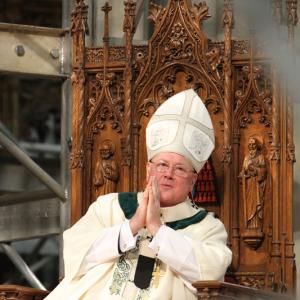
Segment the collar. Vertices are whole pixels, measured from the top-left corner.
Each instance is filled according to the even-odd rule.
[[[185,201],[171,207],[165,207],[161,208],[161,216],[164,223],[168,226],[174,229],[181,229],[186,227],[192,224],[200,222],[207,214],[207,211],[202,208],[199,208],[195,205],[192,202],[188,197]],[[119,193],[119,203],[122,210],[126,218],[129,219],[133,216],[137,208],[138,204],[142,201],[143,197],[143,192],[138,193]]]

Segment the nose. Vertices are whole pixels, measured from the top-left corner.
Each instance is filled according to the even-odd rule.
[[[174,174],[175,169],[171,166],[166,170],[165,175],[167,177],[171,178],[175,175]]]

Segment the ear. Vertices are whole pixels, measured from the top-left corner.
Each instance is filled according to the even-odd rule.
[[[194,173],[196,174],[193,174],[191,185],[191,189],[193,189],[193,187],[197,180],[198,176],[198,174]]]

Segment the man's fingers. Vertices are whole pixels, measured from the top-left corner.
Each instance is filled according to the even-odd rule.
[[[149,189],[149,200],[147,210],[146,226],[150,233],[150,234],[154,235],[158,230],[161,225],[160,214],[159,190],[157,180],[154,176],[150,178],[151,183],[151,187]]]
[[[157,179],[154,177],[153,176],[152,183],[152,188],[153,198],[154,198],[153,200],[156,205],[160,205],[160,202],[159,191]]]
[[[149,200],[149,191],[150,189],[148,185],[147,186],[144,191],[143,196],[143,200],[141,204],[143,205],[147,205]]]
[[[153,182],[155,177],[153,176],[152,175],[150,179],[149,194],[149,205],[152,205],[155,200],[154,198],[155,196],[153,189],[154,184]]]

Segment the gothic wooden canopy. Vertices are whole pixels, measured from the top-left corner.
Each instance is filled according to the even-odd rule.
[[[231,1],[224,1],[223,17],[224,42],[209,41],[202,29],[202,24],[210,17],[209,8],[204,1],[190,6],[189,0],[169,0],[165,7],[151,3],[149,17],[154,25],[154,31],[146,46],[136,46],[131,42],[135,31],[135,1],[125,0],[124,25],[125,46],[109,47],[108,16],[111,8],[107,3],[102,9],[105,15],[103,47],[85,47],[85,36],[87,32],[87,7],[83,0],[77,0],[72,16],[73,58],[72,87],[73,91],[71,171],[72,185],[72,222],[76,221],[99,195],[110,192],[142,190],[144,185],[146,156],[145,141],[145,128],[154,110],[170,96],[186,88],[193,88],[199,95],[210,113],[215,129],[216,147],[209,161],[199,175],[195,200],[208,209],[216,212],[225,224],[229,235],[228,243],[233,252],[233,263],[228,273],[232,280],[244,285],[282,292],[293,290],[295,285],[292,215],[292,193],[294,152],[292,104],[286,88],[276,66],[265,53],[256,53],[254,40],[232,40],[233,12]],[[287,1],[289,42],[293,40],[293,29],[297,22],[296,1]],[[274,1],[274,16],[278,18],[279,1]]]

